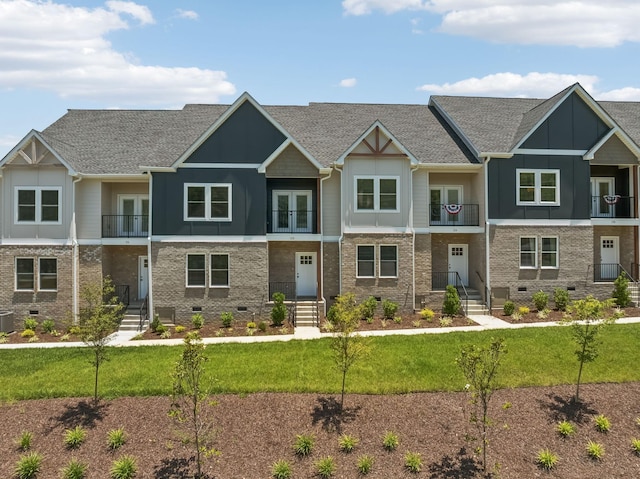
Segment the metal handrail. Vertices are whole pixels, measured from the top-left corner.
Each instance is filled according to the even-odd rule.
[[[458,272],[456,270],[455,274],[456,278],[456,283],[460,283],[455,285],[455,286],[459,293],[459,288],[461,287],[464,293],[465,302],[463,307],[464,315],[467,316],[468,308],[468,293],[465,286],[464,285]]]
[[[479,204],[459,204],[455,205],[443,204],[429,204],[429,226],[479,226]]]
[[[140,319],[138,329],[138,331],[143,331],[144,324],[148,321],[148,295],[146,295],[142,304],[140,308]]]
[[[149,215],[102,215],[102,238],[109,238],[136,237],[147,237],[149,234]]]

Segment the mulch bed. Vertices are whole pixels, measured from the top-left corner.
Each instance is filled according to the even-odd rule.
[[[545,318],[539,318],[537,310],[533,309],[529,313],[522,315],[521,320],[515,320],[512,316],[508,316],[499,310],[494,310],[493,315],[498,318],[512,324],[527,323],[554,322],[562,321],[565,313],[557,310],[550,310],[548,316]],[[624,317],[640,317],[640,308],[632,307],[623,308],[624,313]]]
[[[636,419],[640,414],[640,383],[582,385],[583,404],[577,405],[571,401],[575,386],[562,386],[499,390],[492,398],[489,415],[493,422],[489,435],[488,466],[498,474],[483,475],[480,455],[475,452],[478,442],[464,439],[478,434],[468,420],[471,407],[467,393],[420,393],[382,396],[346,395],[344,412],[340,413],[336,397],[322,394],[283,394],[267,393],[217,396],[218,404],[211,411],[211,421],[217,433],[213,444],[222,454],[206,461],[205,468],[209,479],[266,478],[271,477],[271,465],[280,458],[291,462],[295,478],[317,478],[314,462],[329,455],[335,459],[337,467],[335,478],[357,478],[356,463],[358,457],[367,453],[375,458],[370,478],[475,478],[490,477],[508,479],[537,478],[587,479],[640,477],[640,457],[631,450],[631,438],[640,436]],[[103,399],[96,408],[87,398],[20,401],[0,405],[0,452],[0,477],[11,478],[20,454],[15,441],[24,430],[34,434],[32,449],[44,455],[40,477],[53,478],[73,458],[87,462],[89,478],[108,479],[112,461],[124,454],[134,455],[138,465],[138,478],[185,478],[194,472],[192,450],[180,440],[177,427],[168,416],[169,401],[167,397]],[[314,434],[316,441],[310,457],[297,458],[291,449],[297,434]],[[63,432],[78,425],[88,431],[86,442],[75,450],[65,449]],[[537,452],[546,447],[559,456],[559,463],[551,472],[544,471],[535,464]],[[123,427],[128,435],[127,443],[118,451],[109,451],[106,441],[108,430]],[[404,470],[404,456],[407,451],[421,453],[423,470],[416,475]],[[351,455],[341,452],[337,446],[340,433],[356,436],[360,441]],[[605,456],[600,462],[588,459],[585,450],[588,439],[604,444]],[[575,435],[564,440],[555,431],[555,425],[566,418],[578,426]],[[383,449],[381,438],[386,431],[397,432],[401,445],[392,453]],[[592,419],[598,414],[605,414],[611,421],[611,431],[605,434],[596,431]]]

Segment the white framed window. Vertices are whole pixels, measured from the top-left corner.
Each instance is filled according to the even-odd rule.
[[[533,236],[534,237],[520,237],[520,269],[528,269],[537,268],[537,237]]]
[[[30,224],[61,224],[61,187],[25,187],[21,186],[15,188],[15,224],[27,223]]]
[[[206,254],[187,254],[186,259],[186,287],[195,287],[204,288],[206,285]]]
[[[380,245],[379,276],[382,278],[393,278],[397,277],[398,267],[398,250],[397,245]]]
[[[357,269],[356,276],[362,278],[369,277],[375,277],[375,245],[357,245]]]
[[[57,258],[39,258],[38,263],[38,287],[40,291],[57,291],[58,278],[57,265]]]
[[[560,170],[548,169],[516,169],[516,201],[517,205],[550,206],[556,206],[560,205]]]
[[[355,210],[361,212],[398,212],[398,177],[386,176],[358,176],[354,178],[355,184]]]
[[[184,219],[191,221],[231,221],[232,217],[232,185],[227,183],[200,184],[190,183],[185,183],[184,188]]]
[[[229,287],[229,254],[210,254],[210,287]]]
[[[541,268],[557,269],[559,267],[558,256],[558,237],[552,236],[541,236]]]
[[[35,291],[35,259],[33,258],[15,257],[15,291]]]

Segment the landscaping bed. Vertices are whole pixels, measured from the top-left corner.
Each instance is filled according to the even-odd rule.
[[[498,318],[511,324],[528,323],[553,322],[562,321],[566,313],[555,309],[549,311],[545,317],[538,317],[538,311],[534,309],[525,314],[522,314],[520,319],[515,318],[511,315],[507,315],[501,310],[494,310],[493,315]],[[624,313],[623,317],[640,317],[640,308],[633,307],[621,308]],[[613,315],[613,310],[609,312]]]
[[[336,462],[335,478],[357,478],[356,462],[364,453],[374,457],[370,478],[482,478],[480,457],[474,452],[477,442],[464,439],[477,433],[468,420],[470,409],[467,393],[417,393],[398,395],[346,395],[344,414],[339,414],[335,395],[258,393],[245,395],[219,395],[212,419],[217,435],[213,445],[222,452],[219,457],[207,460],[205,467],[209,478],[269,478],[273,462],[282,459],[291,462],[294,478],[317,477],[314,462],[330,455]],[[500,390],[493,397],[488,414],[494,425],[490,430],[488,456],[489,470],[499,470],[493,477],[512,479],[541,477],[571,479],[640,477],[640,457],[631,450],[631,438],[640,437],[639,415],[640,383],[583,385],[580,392],[584,402],[579,408],[570,401],[575,386],[558,386]],[[15,442],[25,430],[33,433],[32,448],[44,456],[40,477],[59,477],[60,471],[73,457],[88,464],[87,477],[107,479],[112,462],[124,454],[135,456],[138,467],[138,478],[183,478],[193,474],[192,450],[179,439],[176,426],[168,416],[170,402],[167,397],[125,398],[101,401],[95,408],[88,398],[53,399],[12,402],[0,405],[0,450],[4,452],[0,465],[0,477],[10,478],[21,454]],[[309,457],[297,458],[291,449],[298,434],[314,434],[315,444]],[[63,439],[65,430],[80,425],[87,431],[87,441],[74,450],[66,448]],[[548,473],[536,465],[537,452],[547,447],[559,457],[558,465]],[[119,449],[113,452],[107,448],[107,431],[123,427],[128,441]],[[407,451],[421,454],[422,471],[416,475],[404,469],[404,456]],[[357,437],[360,442],[350,454],[339,451],[338,439],[341,432]],[[603,444],[605,453],[601,460],[590,459],[585,452],[588,440]],[[390,453],[382,447],[382,436],[387,430],[398,434],[399,447]],[[570,420],[576,427],[576,434],[564,439],[554,430],[560,420]],[[598,432],[593,423],[597,414],[605,414],[612,421],[609,433]]]

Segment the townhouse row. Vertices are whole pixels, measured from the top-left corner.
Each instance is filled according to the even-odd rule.
[[[17,316],[36,315],[58,319],[78,313],[82,285],[110,275],[122,300],[130,304],[144,302],[165,321],[186,322],[195,311],[212,318],[227,310],[237,315],[267,316],[273,292],[284,292],[289,300],[314,300],[323,312],[343,291],[396,301],[404,312],[441,304],[443,287],[453,283],[465,294],[476,293],[487,306],[508,297],[523,302],[538,290],[569,289],[574,297],[610,295],[612,281],[623,271],[637,279],[639,258],[638,163],[640,156],[640,103],[596,101],[577,83],[548,99],[432,97],[427,105],[392,105],[312,103],[306,106],[264,106],[245,93],[231,105],[190,105],[172,111],[71,110],[43,131],[31,131],[0,162],[0,308],[14,311]]]

